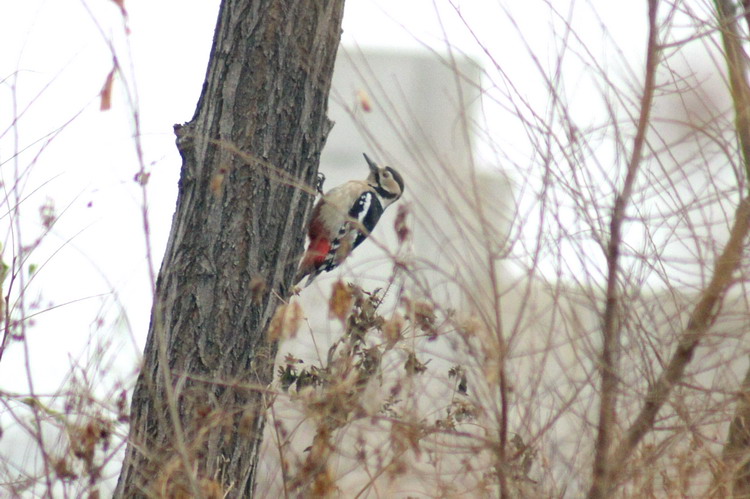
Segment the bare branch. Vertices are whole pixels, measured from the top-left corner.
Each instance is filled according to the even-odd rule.
[[[615,412],[617,400],[618,368],[620,335],[617,318],[618,302],[618,285],[619,263],[622,229],[637,173],[642,164],[643,150],[649,126],[655,88],[656,72],[659,56],[657,16],[657,0],[649,0],[648,5],[649,26],[644,87],[640,105],[640,112],[631,156],[628,163],[626,175],[622,191],[615,199],[610,226],[610,237],[606,253],[608,273],[607,278],[606,303],[603,316],[602,349],[599,368],[601,375],[601,396],[593,475],[593,483],[588,497],[605,497],[611,486],[609,479],[612,462],[608,457],[616,420]]]
[[[657,381],[649,390],[645,398],[645,403],[639,414],[627,431],[625,437],[611,457],[613,462],[621,463],[625,461],[645,435],[651,430],[657,413],[667,400],[672,389],[681,378],[687,365],[691,361],[696,348],[703,337],[716,318],[716,311],[724,294],[732,282],[732,275],[739,265],[741,261],[743,243],[750,229],[750,197],[745,197],[737,209],[729,241],[715,264],[712,280],[702,293],[699,300],[691,314],[687,327],[681,335],[678,345],[669,362]],[[612,469],[613,474],[619,470]],[[614,475],[609,479],[614,481]]]

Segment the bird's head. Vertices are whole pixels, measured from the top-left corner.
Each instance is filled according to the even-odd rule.
[[[367,162],[370,169],[370,173],[367,179],[367,183],[372,186],[385,203],[384,207],[394,202],[402,196],[404,189],[404,182],[402,176],[394,169],[388,166],[381,167],[365,154],[364,157]]]

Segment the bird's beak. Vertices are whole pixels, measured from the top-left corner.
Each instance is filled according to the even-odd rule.
[[[379,166],[370,158],[369,158],[367,154],[363,153],[363,155],[368,164],[369,168],[370,168],[371,172],[375,173],[379,170]]]

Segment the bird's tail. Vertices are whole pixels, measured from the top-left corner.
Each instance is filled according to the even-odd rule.
[[[309,286],[317,275],[321,273],[323,264],[331,248],[331,243],[324,239],[318,239],[311,242],[301,261],[296,275],[294,281],[296,286],[308,275],[308,280],[304,287]]]
[[[301,287],[305,288],[309,286],[313,281],[320,273],[320,270],[316,269],[312,269],[300,267],[296,275],[294,280],[295,286],[299,285],[302,280],[307,276],[307,282]]]

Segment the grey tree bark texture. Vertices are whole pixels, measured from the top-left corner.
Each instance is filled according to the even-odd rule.
[[[176,210],[157,284],[143,364],[132,399],[130,436],[115,497],[177,497],[181,496],[248,497],[252,495],[264,422],[264,391],[272,379],[276,346],[265,339],[265,332],[280,300],[288,296],[304,240],[304,225],[312,204],[312,187],[324,143],[332,124],[325,115],[335,57],[340,38],[344,0],[222,0],[204,87],[193,119],[183,126],[175,126],[178,149],[183,159]]]

